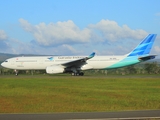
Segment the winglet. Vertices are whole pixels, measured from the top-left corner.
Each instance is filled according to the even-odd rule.
[[[95,52],[94,52],[88,56],[88,59],[90,59],[94,57],[95,56]]]

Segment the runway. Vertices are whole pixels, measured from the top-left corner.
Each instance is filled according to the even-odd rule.
[[[156,118],[160,118],[160,110],[148,110],[144,111],[129,111],[111,112],[97,112],[79,113],[61,113],[39,114],[0,114],[0,120],[74,120],[76,119],[81,120],[79,119],[83,120],[86,119],[84,120],[90,119],[88,120],[94,119],[98,120],[121,119],[131,119],[129,120],[137,119],[141,119]]]

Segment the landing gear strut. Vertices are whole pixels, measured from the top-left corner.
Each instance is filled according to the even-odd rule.
[[[18,71],[16,70],[14,70],[16,76],[18,76]]]

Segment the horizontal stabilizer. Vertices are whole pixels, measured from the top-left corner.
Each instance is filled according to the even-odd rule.
[[[147,56],[139,57],[138,59],[141,61],[145,61],[148,60],[156,58],[154,57],[158,55],[149,55]]]

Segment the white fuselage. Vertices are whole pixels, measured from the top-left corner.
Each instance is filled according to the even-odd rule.
[[[32,57],[16,57],[8,59],[6,61],[2,63],[2,67],[3,66],[7,68],[21,70],[32,70],[30,69],[37,70],[44,70],[49,66],[54,65],[58,65],[69,62],[69,61],[73,61],[82,58],[86,57],[85,56],[34,56],[36,57],[30,56]],[[104,69],[118,62],[126,57],[127,56],[96,56],[86,61],[88,66],[91,66],[92,69]],[[52,59],[48,59],[51,58],[52,57]]]

